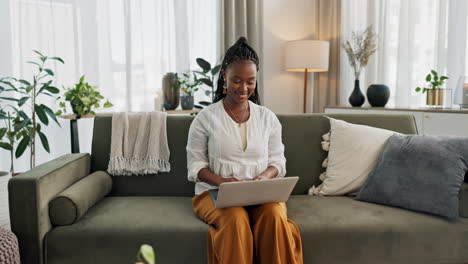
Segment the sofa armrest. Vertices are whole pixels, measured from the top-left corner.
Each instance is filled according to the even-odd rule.
[[[468,218],[468,185],[467,183],[463,183],[460,189],[459,194],[459,213],[460,217]]]
[[[35,263],[40,264],[44,263],[44,249],[43,244],[45,235],[51,230],[52,226],[49,216],[49,201],[53,199],[56,195],[77,181],[89,175],[90,171],[90,155],[86,153],[65,155],[36,167],[31,170],[14,177],[10,179],[8,184],[10,217],[12,230],[18,238],[21,260],[22,263]]]

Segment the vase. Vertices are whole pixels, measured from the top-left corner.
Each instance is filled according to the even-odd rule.
[[[175,74],[171,72],[164,75],[162,81],[162,85],[164,97],[164,106],[165,110],[172,110],[176,109],[179,105],[180,96],[178,84],[177,86],[177,78]]]
[[[181,105],[183,110],[192,110],[194,106],[194,96],[192,95],[183,95],[185,96],[181,96]]]
[[[426,105],[432,107],[440,107],[440,108],[444,106],[444,98],[446,89],[427,89],[426,92],[427,93],[426,98]]]
[[[349,99],[349,103],[354,107],[359,107],[363,105],[365,100],[365,98],[360,89],[360,86],[358,78],[356,81],[355,79],[355,83],[353,91],[350,96]]]
[[[373,84],[368,87],[367,92],[367,99],[370,105],[374,107],[384,107],[387,103],[389,99],[390,95],[390,91],[388,86],[383,84]]]

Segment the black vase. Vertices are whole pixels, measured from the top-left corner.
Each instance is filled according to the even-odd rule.
[[[365,101],[365,98],[360,89],[360,87],[359,80],[355,80],[355,84],[354,89],[349,98],[349,103],[354,107],[359,107],[363,105]]]
[[[373,84],[368,87],[367,92],[367,98],[370,105],[374,107],[384,107],[387,103],[388,101],[390,96],[390,92],[389,87],[383,84]]]

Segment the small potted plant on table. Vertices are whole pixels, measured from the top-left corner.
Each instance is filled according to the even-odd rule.
[[[445,81],[445,80],[450,79],[446,76],[440,76],[436,71],[432,70],[426,77],[426,85],[423,87],[416,87],[414,91],[419,92],[426,93],[426,105],[433,107],[443,107],[447,89],[443,89],[441,88]]]

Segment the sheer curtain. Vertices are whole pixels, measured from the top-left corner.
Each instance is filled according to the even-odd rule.
[[[215,64],[219,59],[219,12],[218,0],[28,0],[4,0],[0,5],[1,13],[8,16],[0,16],[0,32],[10,33],[2,36],[1,50],[11,50],[11,56],[1,61],[0,76],[12,75],[26,79],[30,78],[34,68],[25,62],[34,59],[33,48],[51,56],[58,56],[66,60],[64,65],[52,64],[51,68],[56,72],[58,86],[70,86],[77,82],[81,75],[85,75],[89,82],[98,86],[101,93],[113,103],[114,107],[102,111],[110,112],[121,111],[154,111],[154,99],[157,93],[161,93],[162,76],[168,72],[182,72],[199,69],[194,59],[201,57]],[[45,130],[50,142],[51,154],[46,153],[39,145],[36,164],[40,164],[59,156],[70,152],[69,122],[60,118],[61,128],[52,122]],[[83,119],[79,121],[80,147],[81,152],[89,152],[92,134],[92,119]],[[20,160],[15,161],[16,171],[29,170],[26,152]],[[9,170],[9,154],[1,149],[0,170]],[[195,95],[195,101],[209,99],[204,93],[200,92]],[[56,107],[53,100],[46,98],[43,103],[48,104],[54,111]]]
[[[406,107],[423,107],[425,97],[414,91],[415,87],[425,85],[425,76],[433,69],[450,77],[447,83],[447,88],[454,89],[459,76],[465,73],[467,24],[467,2],[462,0],[347,0],[342,2],[342,37],[349,40],[352,30],[363,30],[368,24],[373,24],[378,37],[378,50],[371,58],[369,64],[361,76],[361,90],[365,93],[369,84],[380,83],[388,84],[391,91],[391,97],[387,106]],[[354,76],[345,53],[342,48],[341,53],[341,105],[349,105],[348,98],[352,92]]]

